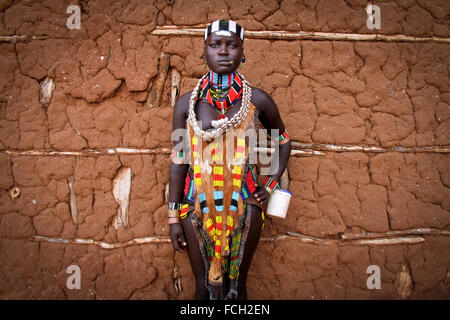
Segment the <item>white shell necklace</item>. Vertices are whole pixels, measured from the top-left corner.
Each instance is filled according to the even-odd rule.
[[[244,120],[250,108],[251,92],[252,91],[250,86],[243,76],[239,74],[239,77],[242,79],[243,87],[242,104],[239,111],[230,120],[226,117],[222,119],[218,120],[213,120],[211,124],[215,129],[209,129],[205,131],[201,129],[199,125],[199,121],[197,121],[194,109],[196,104],[200,88],[203,81],[207,76],[207,74],[198,81],[198,82],[191,95],[189,105],[189,112],[187,121],[192,127],[195,133],[207,142],[215,138],[224,133],[227,129],[236,127]]]

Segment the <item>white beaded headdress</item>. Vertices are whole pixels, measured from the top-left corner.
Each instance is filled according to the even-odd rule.
[[[217,20],[212,23],[205,29],[204,36],[204,38],[205,42],[210,33],[217,33],[218,35],[231,36],[231,32],[232,32],[238,35],[243,42],[244,38],[244,28],[240,25],[234,21],[230,20]]]

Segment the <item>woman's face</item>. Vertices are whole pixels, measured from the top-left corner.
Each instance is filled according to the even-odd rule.
[[[205,43],[204,55],[207,63],[211,71],[220,74],[227,74],[236,70],[240,65],[243,55],[243,43],[239,36],[232,32],[230,36],[225,36],[212,33],[208,37]]]

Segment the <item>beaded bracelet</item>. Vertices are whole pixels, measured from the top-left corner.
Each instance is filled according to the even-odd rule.
[[[182,205],[181,203],[171,202],[169,202],[168,205],[168,209],[171,210],[180,210]]]
[[[265,182],[264,180],[264,185],[270,188],[271,189],[275,189],[280,188],[279,184],[278,183],[276,180],[270,177],[266,177]]]
[[[263,185],[266,190],[269,194],[270,195],[272,194],[274,190],[280,188],[280,187],[277,181],[270,177],[266,177],[266,178]]]
[[[281,145],[282,145],[288,142],[289,140],[288,134],[286,128],[277,138],[278,143]]]
[[[171,157],[172,163],[179,164],[185,164],[186,162],[186,155],[185,153],[181,151],[177,151],[174,149],[173,148]]]
[[[168,218],[179,218],[180,216],[180,210],[176,210],[170,209],[168,211]]]
[[[180,217],[181,219],[185,219],[187,216],[189,204],[183,204],[181,208]]]

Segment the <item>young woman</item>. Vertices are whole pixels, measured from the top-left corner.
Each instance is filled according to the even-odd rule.
[[[251,260],[259,241],[264,221],[264,212],[273,189],[279,188],[278,182],[287,164],[291,148],[288,136],[276,105],[271,97],[261,89],[251,87],[237,69],[245,60],[243,47],[244,31],[240,25],[231,20],[219,20],[206,27],[203,60],[210,70],[198,83],[194,90],[183,95],[178,99],[173,114],[174,148],[170,170],[168,222],[170,226],[170,236],[174,249],[182,252],[187,251],[196,281],[195,299],[247,299],[246,282]],[[275,155],[277,163],[269,176],[258,178],[257,166],[252,159],[259,122],[279,145],[278,151]],[[258,180],[265,181],[259,185]]]

